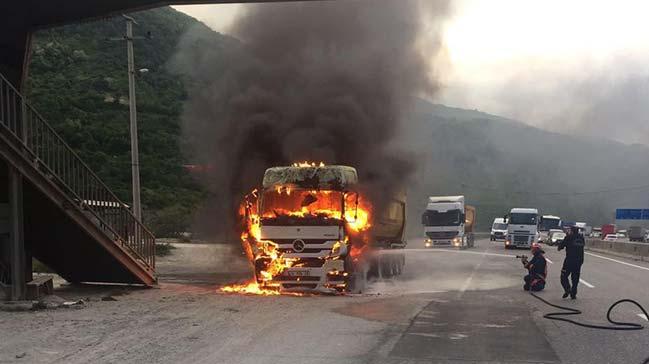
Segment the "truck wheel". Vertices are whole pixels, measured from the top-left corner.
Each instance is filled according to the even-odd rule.
[[[367,274],[367,279],[379,277],[379,263],[377,259],[371,259],[370,265]]]
[[[262,279],[260,276],[260,272],[266,270],[270,261],[268,258],[261,258],[256,260],[254,264],[255,270],[255,276],[256,280],[258,283],[262,283]]]
[[[402,274],[403,270],[403,263],[401,259],[400,258],[396,264],[396,271],[395,275],[400,276]]]
[[[384,278],[391,278],[393,274],[392,265],[392,259],[386,260],[385,257],[381,257],[383,258],[380,258],[380,263],[379,263],[381,271],[381,277]]]
[[[350,273],[348,278],[346,287],[345,291],[348,293],[357,294],[364,292],[366,288],[367,278],[367,272],[363,265],[359,264],[354,264],[351,257],[347,256],[345,259],[345,267],[346,271]]]
[[[347,285],[347,293],[359,294],[364,292],[366,288],[367,279],[365,273],[359,271],[351,274],[349,281]]]

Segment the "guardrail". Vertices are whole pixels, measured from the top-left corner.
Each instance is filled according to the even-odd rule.
[[[644,260],[649,259],[649,243],[627,242],[614,242],[597,239],[586,239],[586,248],[593,250],[598,250],[620,255],[636,257]]]
[[[25,157],[51,181],[64,191],[76,207],[80,209],[115,242],[127,248],[134,257],[152,269],[155,269],[155,237],[131,212],[126,204],[119,200],[114,194],[65,142],[12,85],[0,73],[0,128],[12,137],[18,147],[22,149]]]

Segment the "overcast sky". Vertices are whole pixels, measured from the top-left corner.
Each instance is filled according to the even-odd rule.
[[[520,120],[548,130],[613,139],[627,143],[649,144],[649,23],[649,1],[547,0],[543,1],[509,0],[452,0],[453,15],[444,23],[445,63],[435,65],[444,87],[435,102],[464,108],[475,109]],[[245,11],[245,5],[198,5],[175,7],[202,21],[215,30],[226,33],[239,12]]]

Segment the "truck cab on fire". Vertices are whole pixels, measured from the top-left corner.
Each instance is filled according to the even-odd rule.
[[[374,270],[391,275],[400,273],[405,263],[403,254],[389,254],[384,258],[372,253],[380,249],[404,248],[403,231],[405,220],[405,196],[396,202],[388,204],[394,208],[391,221],[377,221],[391,237],[381,236],[372,227],[376,220],[385,215],[381,213],[372,214],[372,205],[358,190],[358,177],[355,169],[347,166],[330,166],[310,164],[270,168],[265,172],[262,188],[253,196],[249,196],[245,204],[247,227],[242,239],[245,251],[254,265],[257,282],[263,287],[285,291],[360,292],[364,290],[368,274]],[[385,225],[396,227],[391,230]]]

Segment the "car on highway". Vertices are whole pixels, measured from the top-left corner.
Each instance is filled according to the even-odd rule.
[[[590,235],[589,237],[594,238],[601,238],[601,230],[597,231],[599,230],[593,230]]]
[[[605,236],[603,240],[606,241],[617,242],[621,242],[628,241],[626,234],[620,233],[617,233],[613,234],[608,234]]]
[[[545,244],[552,246],[557,245],[562,242],[566,235],[564,231],[558,229],[554,229],[549,231],[548,235],[545,241],[544,240]]]
[[[504,218],[495,218],[493,223],[492,226],[490,237],[490,241],[505,240],[506,238],[508,225]]]

